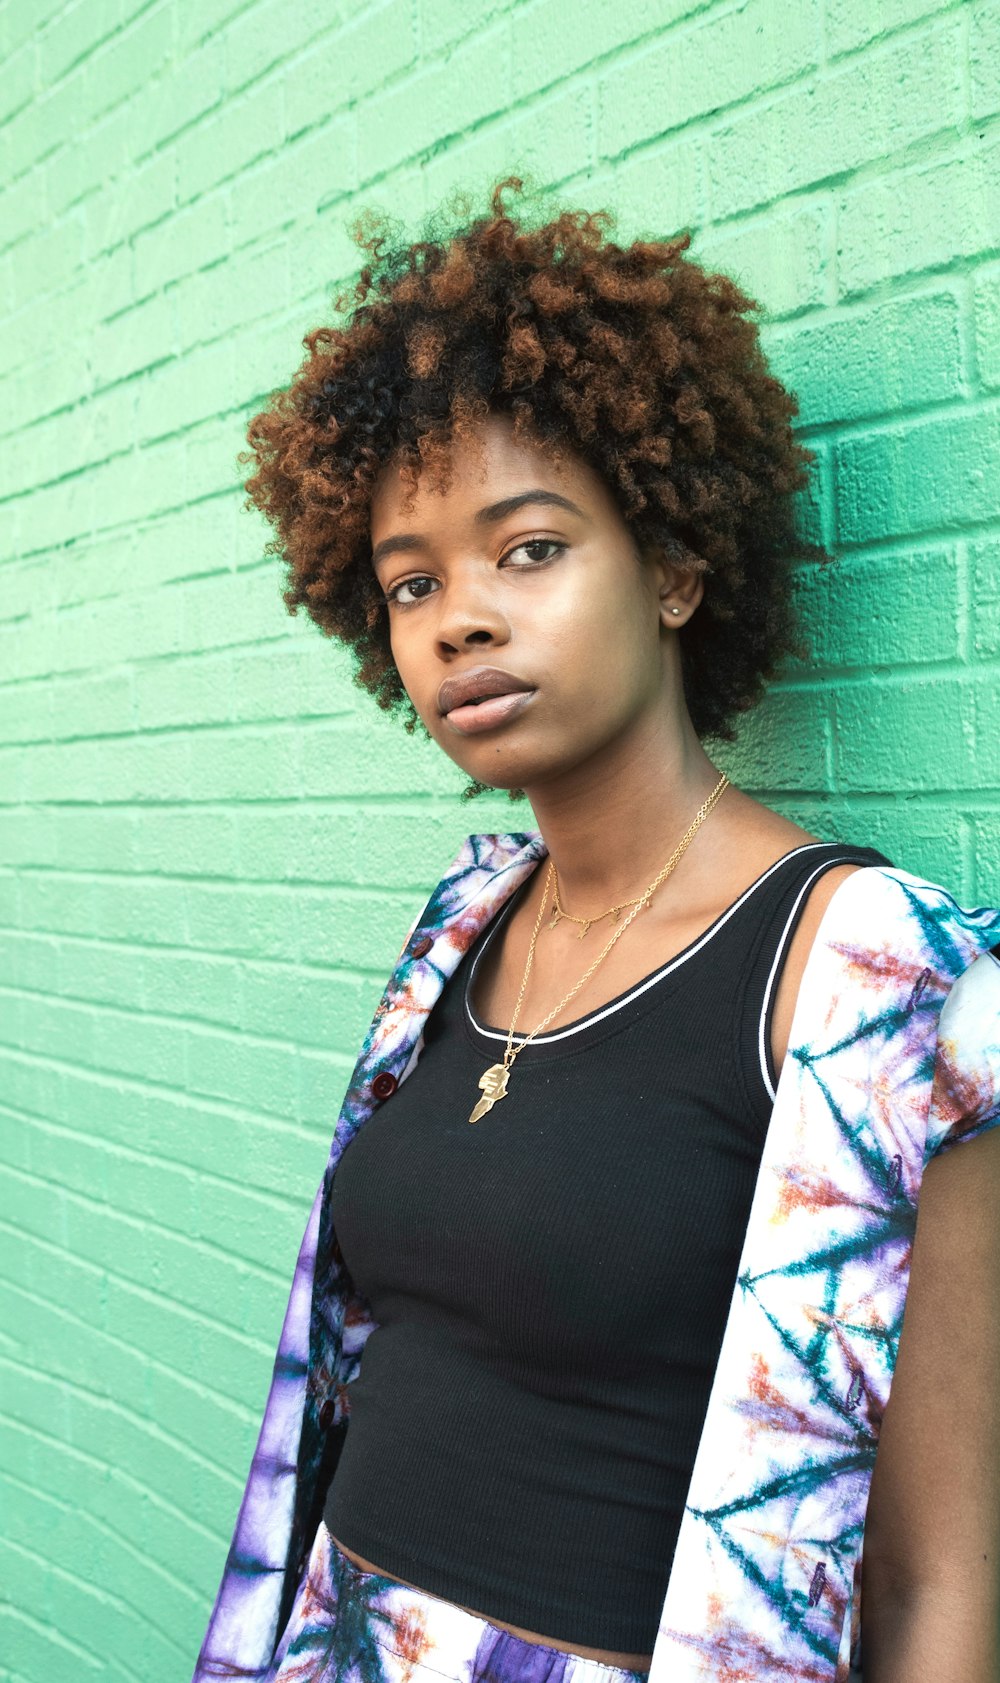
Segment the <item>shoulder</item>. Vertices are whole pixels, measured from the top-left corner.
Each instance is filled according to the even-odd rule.
[[[828,894],[819,934],[838,947],[849,940],[873,952],[896,953],[901,960],[922,955],[938,977],[950,985],[993,941],[1000,940],[1000,911],[984,908],[967,912],[948,888],[896,866],[879,864],[844,870],[843,878]]]
[[[793,1033],[797,1044],[845,1045],[862,1035],[870,1048],[883,1042],[898,1048],[901,1034],[915,1059],[932,1056],[942,1007],[956,981],[991,943],[1000,939],[1000,912],[964,911],[949,890],[892,865],[871,865],[843,872],[840,881],[828,887],[826,901],[812,909],[811,944],[804,965]]]
[[[1000,959],[990,950],[977,957],[956,980],[940,1013],[928,1151],[935,1156],[1000,1124]]]

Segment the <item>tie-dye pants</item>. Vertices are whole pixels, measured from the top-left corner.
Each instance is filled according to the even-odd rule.
[[[321,1522],[312,1551],[308,1569],[278,1649],[267,1683],[441,1683],[442,1678],[457,1683],[645,1683],[648,1672],[627,1670],[525,1640],[456,1605],[382,1575],[360,1570],[343,1554]]]

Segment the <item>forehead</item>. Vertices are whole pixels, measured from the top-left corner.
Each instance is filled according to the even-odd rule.
[[[532,486],[550,488],[592,508],[602,501],[610,503],[610,497],[597,473],[578,455],[567,448],[556,457],[537,440],[513,438],[513,422],[504,415],[490,415],[475,431],[454,441],[448,453],[448,479],[442,487],[434,476],[422,472],[414,488],[404,477],[397,463],[387,463],[377,478],[369,516],[373,535],[390,522],[425,529],[441,520],[473,515],[480,506]]]

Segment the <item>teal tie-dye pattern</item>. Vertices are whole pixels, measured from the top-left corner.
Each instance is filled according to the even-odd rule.
[[[654,1649],[649,1683],[844,1682],[860,1636],[860,1555],[869,1485],[899,1342],[920,1182],[928,1158],[1000,1122],[1000,968],[988,951],[1000,941],[1000,910],[963,911],[945,890],[902,871],[873,866],[854,872],[833,894],[806,966],[765,1145],[728,1317]],[[546,854],[539,833],[470,836],[413,924],[360,1051],[300,1251],[264,1419],[220,1590],[193,1679],[266,1677],[307,1562],[322,1503],[323,1448],[331,1429],[348,1418],[350,1389],[372,1322],[367,1306],[350,1289],[329,1217],[331,1182],[344,1147],[378,1104],[372,1084],[379,1073],[404,1080],[421,1054],[423,1026],[445,982],[484,925]]]
[[[321,1522],[313,1546],[307,1571],[280,1643],[267,1683],[646,1683],[646,1672],[622,1669],[522,1639],[483,1618],[426,1593],[406,1587],[390,1577],[358,1570],[344,1555]]]

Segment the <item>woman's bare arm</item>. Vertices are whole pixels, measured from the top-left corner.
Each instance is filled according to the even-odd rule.
[[[922,1184],[907,1303],[895,1377],[880,1439],[865,1528],[862,1599],[863,1683],[998,1683],[1000,1676],[1000,1127],[958,1145],[929,1163]]]

